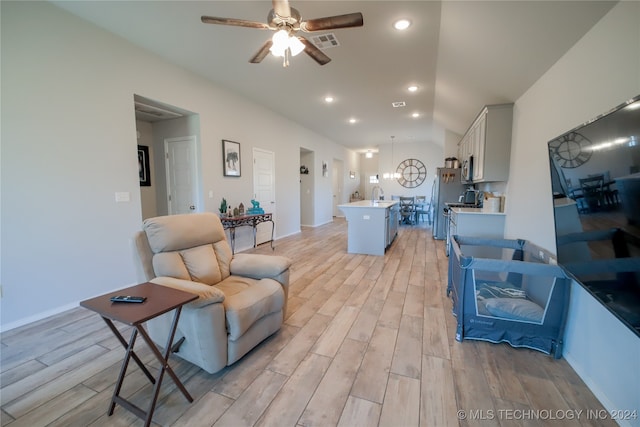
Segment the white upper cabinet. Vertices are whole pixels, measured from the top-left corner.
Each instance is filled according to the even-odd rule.
[[[466,179],[463,172],[463,182],[486,182],[507,181],[509,173],[510,153],[512,129],[513,104],[486,105],[464,135],[459,144],[458,155],[463,164],[469,164],[473,158],[472,175],[472,180]]]

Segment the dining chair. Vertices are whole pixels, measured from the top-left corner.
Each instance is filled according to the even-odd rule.
[[[399,200],[400,202],[400,207],[401,223],[412,225],[415,224],[416,218],[416,212],[415,199],[413,196],[409,197],[405,196],[400,196]]]
[[[418,223],[425,215],[428,223],[430,226],[432,222],[431,217],[431,210],[430,203],[428,203],[425,196],[416,196],[416,219]]]
[[[604,180],[603,185],[603,192],[605,201],[609,207],[613,207],[619,203],[619,197],[618,190],[614,187],[615,183],[615,180],[611,180],[610,171],[606,170],[602,174]],[[600,176],[600,174],[589,174],[588,177]]]
[[[604,184],[604,176],[601,174],[579,179],[582,196],[586,203],[589,212],[593,212],[603,207],[605,203]]]
[[[566,178],[567,192],[567,196],[571,199],[575,201],[579,212],[582,213],[586,213],[588,210],[588,206],[587,206],[582,193],[582,189],[578,186],[573,183],[572,182],[571,178]]]

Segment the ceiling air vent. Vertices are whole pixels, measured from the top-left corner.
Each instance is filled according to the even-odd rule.
[[[339,42],[333,33],[328,33],[326,34],[311,36],[311,40],[314,45],[320,49],[325,49],[340,46]]]
[[[392,102],[392,105],[394,108],[405,107],[406,105],[407,104],[403,101],[399,101],[395,102]]]

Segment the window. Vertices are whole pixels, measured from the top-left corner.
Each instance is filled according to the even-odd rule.
[[[378,175],[372,175],[371,177],[370,175],[369,181],[371,184],[375,184],[379,183]]]

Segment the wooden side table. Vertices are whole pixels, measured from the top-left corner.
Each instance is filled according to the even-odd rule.
[[[145,421],[145,427],[150,426],[165,370],[188,401],[193,403],[193,399],[176,375],[168,363],[174,337],[181,311],[183,305],[198,298],[198,296],[190,293],[151,283],[144,283],[135,286],[123,289],[83,301],[79,305],[99,314],[124,347],[126,352],[108,411],[108,416],[112,415],[116,404],[119,404]],[[143,410],[119,395],[129,362],[132,358],[154,386],[152,398],[147,411]],[[142,323],[175,309],[174,316],[163,355],[153,342],[143,327]],[[140,334],[160,363],[161,367],[155,379],[133,350],[138,333]],[[142,303],[111,303],[110,298],[117,295],[141,296],[148,298]],[[128,344],[113,323],[114,320],[134,327]]]

